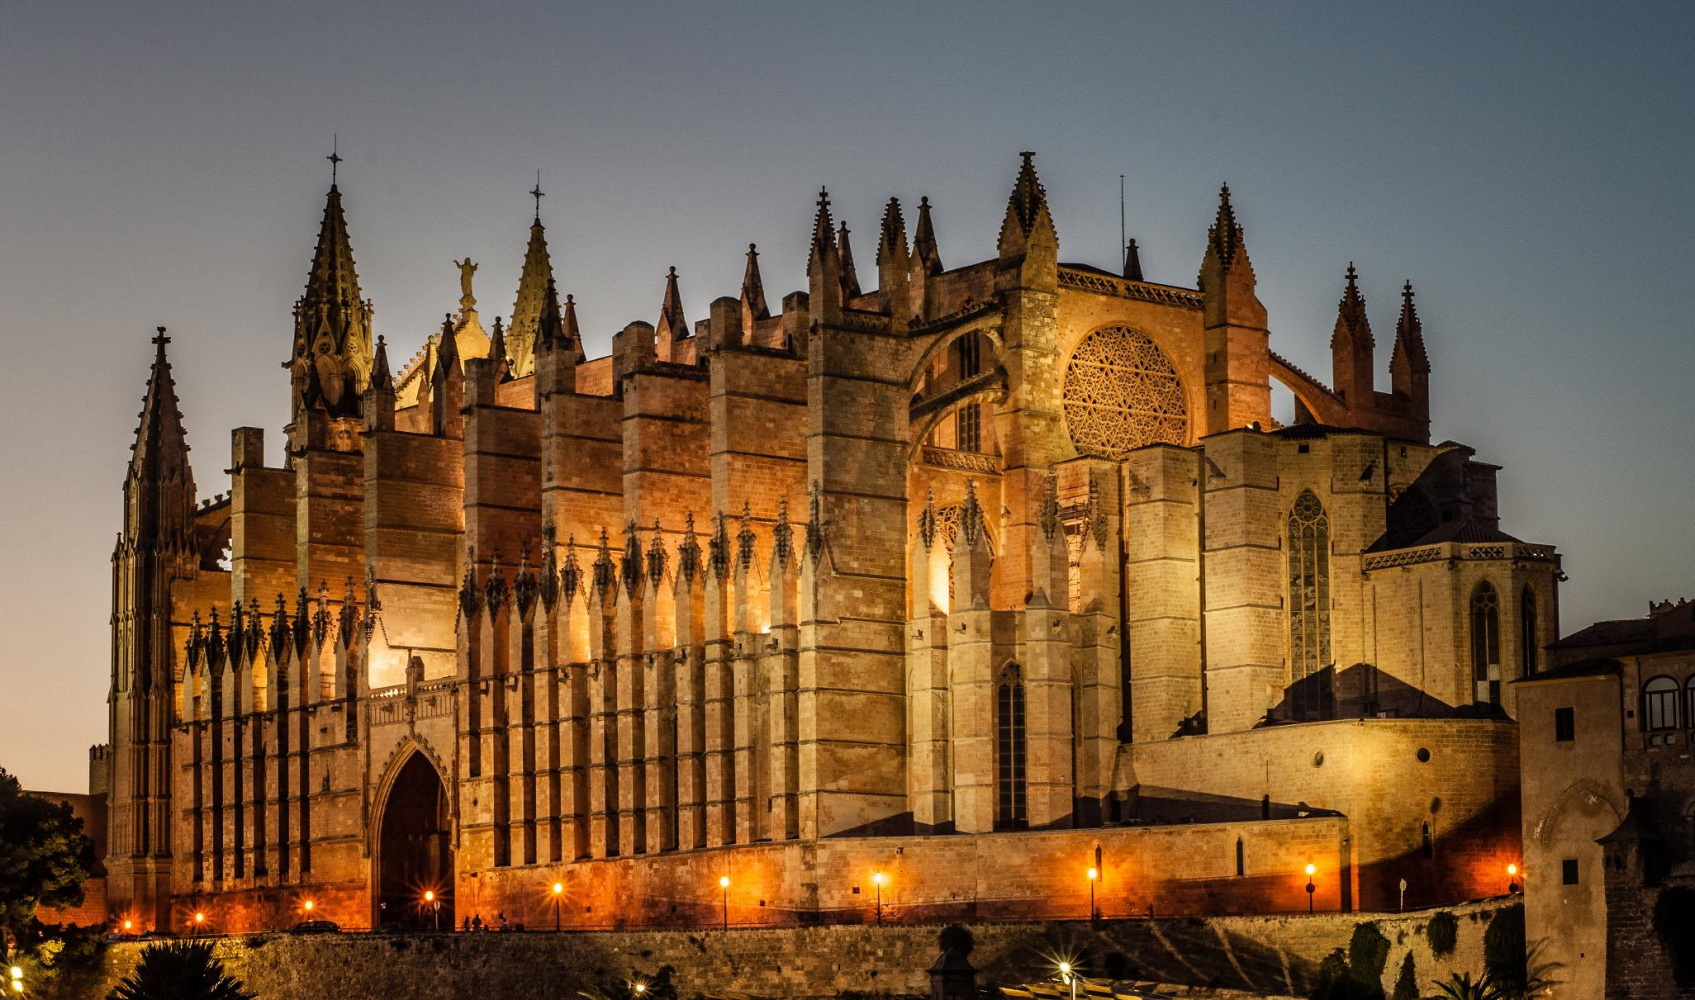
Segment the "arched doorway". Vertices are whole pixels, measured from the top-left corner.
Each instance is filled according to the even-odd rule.
[[[447,795],[439,774],[420,752],[412,752],[392,783],[382,812],[378,855],[379,872],[377,923],[424,929],[439,926],[450,930],[454,925],[452,861],[450,851],[450,821]],[[425,897],[430,892],[440,904],[439,912]]]

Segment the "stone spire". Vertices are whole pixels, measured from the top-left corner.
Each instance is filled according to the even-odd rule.
[[[1373,388],[1373,372],[1374,340],[1366,314],[1365,302],[1358,288],[1355,266],[1350,262],[1345,277],[1345,288],[1338,307],[1338,314],[1330,344],[1333,358],[1333,386],[1352,408],[1371,402]]]
[[[496,383],[511,380],[511,363],[502,319],[498,315],[494,321],[494,331],[490,339],[489,358],[493,364]]]
[[[386,344],[383,338],[379,335],[377,339],[370,379],[370,387],[380,389],[393,390],[394,386],[390,367],[386,353]]]
[[[857,297],[862,293],[857,277],[849,240],[850,231],[844,219],[839,225],[837,234],[841,273],[841,286],[844,300]]]
[[[902,210],[898,199],[891,197],[882,218],[875,261],[878,270],[879,290],[888,300],[886,305],[897,318],[904,318],[904,311],[896,300],[898,291],[905,281],[910,265],[910,255]]]
[[[691,335],[683,312],[678,285],[678,276],[675,266],[668,268],[665,291],[660,316],[656,328],[656,336],[662,342],[671,342],[684,339]]]
[[[436,353],[435,364],[430,381],[430,394],[433,418],[433,429],[436,434],[451,437],[462,437],[463,417],[460,411],[464,397],[464,379],[458,337],[452,315],[448,314],[444,320]]]
[[[1402,307],[1396,330],[1396,341],[1391,363],[1392,373],[1398,367],[1405,367],[1410,373],[1429,374],[1430,367],[1422,334],[1422,325],[1417,314],[1411,282],[1407,280],[1403,289]]]
[[[1124,252],[1123,271],[1123,276],[1127,279],[1140,282],[1145,280],[1143,274],[1142,266],[1139,257],[1139,252],[1136,239],[1130,239],[1126,245]]]
[[[931,216],[931,209],[927,197],[921,197],[917,223],[915,227],[912,254],[922,267],[925,274],[930,275],[940,274],[944,269],[939,254]]]
[[[156,348],[132,452],[129,474],[130,481],[157,484],[175,481],[186,485],[188,503],[192,506],[194,486],[187,455],[189,450],[166,346],[171,341],[164,327],[159,327],[152,341]]]
[[[1202,271],[1202,289],[1206,291],[1204,282],[1210,268],[1226,274],[1239,265],[1251,268],[1246,255],[1243,227],[1238,222],[1234,212],[1228,185],[1221,185],[1219,205],[1214,223],[1208,229],[1207,249]]]
[[[349,411],[367,383],[371,357],[371,304],[363,299],[356,271],[340,191],[333,183],[328,193],[316,248],[305,288],[295,307],[295,333],[292,359],[284,365],[291,370],[296,414],[303,408],[307,385],[315,371],[325,405],[333,412]]]
[[[740,297],[742,332],[743,338],[751,338],[754,324],[758,321],[769,318],[770,314],[765,295],[758,263],[758,253],[755,244],[749,243],[746,256],[747,262]]]
[[[838,250],[832,221],[829,198],[827,189],[821,188],[818,199],[813,232],[811,239],[807,274],[810,278],[818,266],[827,261],[833,264],[837,259]]]
[[[1024,253],[1033,240],[1042,239],[1057,244],[1057,240],[1048,206],[1045,190],[1036,173],[1033,162],[1034,152],[1027,151],[1020,154],[1022,158],[1021,166],[1010,196],[999,238],[999,248],[1001,257],[1011,257]],[[921,218],[921,227],[927,228]],[[930,239],[933,247],[933,234]]]
[[[539,328],[551,284],[554,278],[544,227],[539,217],[539,208],[531,228],[510,325],[505,333],[513,378],[523,377],[534,372],[536,343],[540,335]]]

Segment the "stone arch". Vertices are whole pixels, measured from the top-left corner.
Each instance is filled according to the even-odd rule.
[[[1005,347],[997,325],[974,323],[934,338],[917,357],[907,381],[910,396],[908,430],[908,440],[911,457],[916,458],[933,432],[944,417],[953,413],[959,404],[969,399],[990,396],[997,400],[1004,394],[1007,378],[1001,359]],[[932,368],[965,336],[979,336],[987,343],[988,351],[982,359],[979,373],[961,383],[945,383],[931,388]]]
[[[1533,835],[1539,844],[1546,845],[1551,843],[1560,819],[1567,814],[1571,806],[1582,796],[1586,796],[1589,802],[1603,803],[1612,812],[1611,823],[1606,833],[1623,821],[1627,810],[1626,804],[1618,799],[1614,791],[1590,779],[1581,779],[1567,787],[1537,822]]]
[[[1121,459],[1137,448],[1156,443],[1188,445],[1194,434],[1188,388],[1170,357],[1153,338],[1124,323],[1111,323],[1097,327],[1079,339],[1068,356],[1061,377],[1061,408],[1069,439],[1078,453]]]
[[[1274,352],[1267,352],[1268,375],[1292,392],[1301,408],[1317,422],[1323,424],[1346,425],[1346,405],[1340,397],[1314,377],[1294,365]]]
[[[413,734],[399,743],[384,766],[382,778],[373,797],[372,820],[367,826],[367,848],[371,863],[372,926],[387,924],[419,927],[452,926],[457,818],[453,784],[441,761],[425,741]],[[440,904],[439,912],[423,898],[425,891],[433,893]]]

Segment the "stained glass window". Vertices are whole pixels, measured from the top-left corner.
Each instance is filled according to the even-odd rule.
[[[1152,339],[1123,327],[1107,327],[1089,334],[1076,349],[1067,368],[1063,388],[1063,407],[1073,443],[1083,453],[1121,459],[1132,450],[1154,443],[1185,444],[1189,424],[1183,388],[1172,364]]]
[[[1298,681],[1323,669],[1331,663],[1330,637],[1329,552],[1328,519],[1320,502],[1311,491],[1303,491],[1294,503],[1288,522],[1290,638],[1291,681]]]

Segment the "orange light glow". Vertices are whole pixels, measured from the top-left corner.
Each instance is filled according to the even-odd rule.
[[[1087,879],[1092,882],[1099,878],[1099,871],[1094,867],[1088,867],[1086,875]]]
[[[726,875],[719,878],[719,886],[724,889],[728,888],[730,884],[730,878]]]
[[[130,919],[125,919],[122,924],[123,928],[126,932],[133,929],[133,923]]]
[[[203,923],[205,919],[205,913],[197,911],[194,915],[194,921],[198,924]]]
[[[1510,876],[1515,876],[1518,872],[1518,866],[1514,863],[1509,863],[1506,868],[1507,874]]]
[[[1305,867],[1305,873],[1310,877],[1316,873],[1316,866],[1309,862]]]
[[[562,883],[556,882],[552,885],[551,890],[554,895],[558,895],[562,894],[564,888]]]
[[[435,894],[433,890],[426,890],[424,894],[424,900],[426,903],[435,901]]]
[[[882,886],[886,884],[887,880],[887,876],[883,872],[879,871],[874,873],[873,878],[874,883],[878,886]]]
[[[305,911],[310,912],[315,908],[315,902],[309,899],[304,902],[303,907]]]

